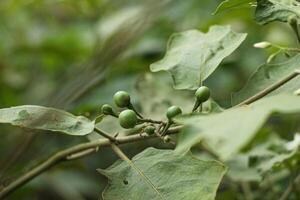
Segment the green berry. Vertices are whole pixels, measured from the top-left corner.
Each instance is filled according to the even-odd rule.
[[[164,136],[163,139],[164,143],[169,143],[171,141],[171,137],[167,135],[168,136]]]
[[[198,102],[202,103],[206,101],[210,98],[210,90],[209,88],[205,86],[202,86],[198,88],[195,93],[196,98]]]
[[[168,119],[171,119],[178,115],[182,113],[182,110],[177,106],[172,106],[168,108],[167,113],[167,115],[166,113]]]
[[[114,115],[115,114],[113,110],[112,106],[111,106],[108,104],[104,104],[103,106],[102,104],[101,111],[102,113],[106,115]]]
[[[147,126],[144,130],[148,135],[153,135],[155,132],[156,128],[154,126],[150,125],[151,126]]]
[[[126,110],[122,111],[119,115],[119,122],[122,127],[126,129],[128,129],[133,128],[136,124],[138,120],[135,112],[131,110]]]
[[[127,92],[123,91],[119,91],[115,93],[113,98],[114,100],[114,102],[118,107],[123,108],[128,107],[130,104],[130,96]]]

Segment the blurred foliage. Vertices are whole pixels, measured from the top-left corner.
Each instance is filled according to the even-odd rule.
[[[254,20],[254,7],[248,6],[212,15],[222,0],[173,0],[166,1],[150,0],[146,1],[130,0],[117,1],[101,0],[83,0],[79,1],[67,0],[0,0],[0,108],[26,104],[51,105],[93,118],[97,115],[102,104],[112,102],[112,95],[119,89],[130,91],[137,107],[141,101],[146,101],[155,108],[156,102],[150,99],[155,95],[159,101],[168,105],[175,100],[181,106],[191,94],[187,92],[178,99],[178,93],[173,91],[170,79],[160,78],[163,82],[155,82],[152,86],[153,76],[164,77],[164,73],[157,75],[149,75],[149,65],[163,57],[168,38],[172,33],[193,29],[207,31],[210,25],[230,25],[235,31],[248,33],[247,39],[237,51],[223,62],[222,64],[205,83],[212,89],[213,98],[223,107],[229,107],[231,103],[231,94],[241,88],[255,69],[267,59],[268,54],[275,53],[252,48],[253,44],[265,40],[285,46],[293,46],[296,41],[291,28],[284,24],[278,22],[259,27]],[[9,199],[56,199],[69,200],[97,199],[106,184],[106,179],[96,172],[95,168],[104,168],[110,165],[117,159],[110,149],[104,149],[98,153],[81,160],[60,165],[32,181],[12,195]],[[67,136],[57,136],[42,134],[36,136],[32,131],[1,125],[0,156],[0,188],[25,171],[58,150],[89,139],[87,138],[74,138]],[[246,181],[255,179],[256,173],[243,168],[244,154],[236,158],[241,160],[234,177],[229,177],[238,182],[221,185],[217,199],[244,199],[243,194],[248,191]],[[125,145],[125,152],[133,156],[150,144],[159,147],[167,148],[168,146],[149,141],[133,145]],[[260,184],[250,182],[256,200],[263,194],[270,195],[268,178]],[[269,129],[261,131],[253,144],[265,139],[264,132],[277,132],[287,139],[292,139],[291,135],[283,134],[286,128],[269,125]],[[286,171],[282,171],[272,178],[281,182],[273,188],[275,194],[287,185]],[[156,116],[166,107],[162,106],[152,113],[151,106],[143,111],[150,116]],[[284,120],[294,124],[293,116],[286,116],[285,118],[273,119],[275,123]],[[289,133],[297,131],[297,126],[287,125]],[[162,99],[167,94],[169,99]],[[153,90],[147,90],[151,85]]]

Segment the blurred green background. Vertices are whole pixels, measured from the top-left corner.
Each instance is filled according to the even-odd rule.
[[[207,31],[211,24],[230,24],[235,31],[248,33],[247,39],[237,51],[224,61],[222,65],[205,83],[212,89],[214,99],[224,107],[229,107],[231,94],[243,86],[252,72],[265,61],[269,53],[252,47],[254,43],[266,40],[283,45],[291,46],[296,42],[293,33],[286,25],[279,23],[263,26],[257,25],[254,20],[254,7],[249,6],[224,12],[217,15],[211,15],[222,0],[125,0],[119,1],[113,0],[0,0],[0,108],[18,105],[33,104],[57,107],[77,114],[81,114],[93,118],[99,113],[99,107],[104,103],[111,103],[113,94],[120,89],[129,91],[132,95],[136,105],[142,107],[141,101],[146,105],[153,105],[148,108],[142,108],[147,115],[158,117],[159,109],[153,112],[153,107],[158,103],[170,104],[175,98],[184,110],[191,105],[186,104],[193,100],[189,92],[173,92],[171,81],[167,73],[150,74],[149,65],[164,55],[168,38],[172,33],[192,29]],[[53,168],[17,191],[8,199],[56,199],[69,200],[98,199],[107,182],[95,169],[110,166],[117,158],[109,149],[101,149],[98,153],[81,160],[62,164]],[[56,151],[93,138],[73,137],[56,134],[37,134],[32,131],[0,124],[0,188]],[[125,146],[125,150],[129,155],[133,155],[150,145],[166,148],[155,141]],[[108,119],[101,126],[110,131],[115,132],[121,130]]]

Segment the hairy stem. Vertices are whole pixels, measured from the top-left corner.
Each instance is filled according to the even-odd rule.
[[[248,105],[264,97],[270,93],[277,89],[288,82],[297,77],[300,73],[297,69],[296,71],[295,71],[282,79],[281,80],[277,82],[265,89],[253,96],[249,98],[237,105],[238,106]]]
[[[0,191],[0,199],[2,199],[10,194],[34,178],[38,176],[59,163],[65,161],[77,159],[94,152],[97,150],[92,151],[91,149],[95,149],[101,147],[110,146],[112,142],[108,139],[100,139],[97,140],[77,145],[58,152],[50,157],[46,160],[22,175],[14,181],[5,187]],[[155,135],[138,134],[134,135],[116,138],[116,143],[121,144],[130,143],[143,140],[158,137]],[[182,128],[182,126],[178,126],[168,130],[168,134],[175,134],[179,132]]]

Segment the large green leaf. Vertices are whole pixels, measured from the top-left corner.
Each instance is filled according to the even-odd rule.
[[[86,135],[92,132],[94,128],[94,123],[88,119],[82,116],[75,116],[67,112],[61,110],[39,106],[29,105],[20,106],[0,109],[0,123],[9,123],[13,125],[27,128],[53,131],[62,132],[69,135],[77,135],[79,136]]]
[[[229,160],[225,163],[228,168],[228,172],[227,174],[232,180],[237,181],[243,182],[254,181],[258,182],[261,181],[262,177],[260,175],[257,169],[253,167],[253,168],[249,166],[249,157],[248,155],[238,154],[231,159]]]
[[[214,161],[203,161],[194,157],[189,153],[185,155],[180,155],[176,154],[171,150],[160,150],[152,148],[149,148],[144,151],[133,158],[132,161],[145,175],[149,182],[148,182],[142,177],[125,161],[118,161],[107,169],[105,170],[99,170],[99,172],[108,177],[109,181],[107,188],[103,191],[103,199],[108,200],[138,200],[142,199],[161,200],[181,200],[185,199],[194,200],[211,200],[215,199],[216,192],[220,182],[226,170],[224,166],[218,162]]]
[[[275,21],[287,22],[289,18],[290,17],[294,17],[298,18],[299,21],[300,19],[300,2],[296,0],[257,0],[257,5],[256,12],[255,17],[256,15],[256,21],[261,24],[264,24]]]
[[[270,97],[267,97],[248,106],[233,108],[217,114],[193,116],[189,116],[176,120],[179,122],[187,125],[187,129],[180,135],[176,151],[179,152],[185,152],[193,146],[202,140],[209,149],[214,152],[223,160],[228,160],[232,155],[237,153],[251,141],[259,130],[273,113],[296,113],[300,112],[300,97],[286,94],[283,94]]]
[[[244,6],[248,6],[252,5],[249,3],[256,1],[254,0],[226,0],[224,1],[219,5],[214,13],[215,14],[217,14],[227,10],[233,9],[240,8]]]
[[[271,85],[279,81],[293,72],[300,69],[300,53],[292,58],[285,62],[277,64],[266,64],[259,67],[252,75],[249,79],[246,85],[237,93],[233,94],[232,98],[232,102],[234,105],[239,103],[244,100],[256,94],[265,89]],[[298,77],[279,88],[271,93],[269,94],[272,95],[283,92],[293,92],[299,88],[300,88],[300,78]]]
[[[267,142],[256,147],[248,153],[250,160],[254,160],[256,161],[250,165],[257,168],[260,173],[264,174],[270,171],[285,168],[285,165],[289,166],[290,169],[294,168],[298,168],[300,160],[300,134],[295,134],[294,140],[288,142],[280,139],[277,143],[272,142]]]
[[[233,32],[229,26],[212,26],[208,32],[209,33],[203,33],[197,30],[190,30],[172,35],[169,41],[166,54],[164,58],[150,66],[151,71],[155,72],[163,70],[170,72],[174,81],[175,89],[195,89],[206,79],[212,74],[225,57],[229,56],[244,40],[246,38],[246,34],[237,33]]]

